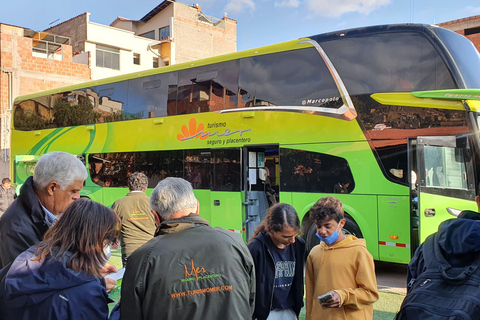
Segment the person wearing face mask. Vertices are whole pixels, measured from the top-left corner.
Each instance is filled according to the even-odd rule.
[[[341,230],[345,224],[343,205],[340,200],[330,196],[319,199],[310,210],[310,218],[317,226],[317,237],[322,241],[311,250],[307,260],[305,277],[306,293],[306,320],[325,320],[350,319],[354,320],[373,319],[373,303],[378,300],[378,295],[373,256],[367,251],[365,239],[359,239],[352,235],[344,235]],[[320,303],[317,297],[329,293],[332,297],[324,302]]]
[[[265,320],[296,320],[303,305],[304,284],[303,280],[305,248],[305,242],[297,236],[300,226],[300,222],[296,211],[290,204],[280,203],[274,205],[267,210],[265,217],[257,228],[248,245],[254,261],[256,277],[256,287],[255,310],[252,319]]]
[[[98,203],[83,197],[71,204],[64,213],[46,233],[43,241],[22,253],[9,265],[0,271],[0,319],[55,319],[86,320],[107,319],[109,314],[108,303],[109,301],[104,276],[103,269],[110,256],[110,247],[120,235],[120,220],[112,210]]]

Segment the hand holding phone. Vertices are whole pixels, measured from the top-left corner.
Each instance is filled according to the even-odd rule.
[[[333,297],[331,293],[327,293],[322,295],[321,295],[317,297],[318,300],[320,304],[324,303],[332,299]]]

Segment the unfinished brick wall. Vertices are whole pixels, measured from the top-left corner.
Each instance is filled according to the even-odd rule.
[[[50,28],[44,31],[50,33],[65,36],[71,39],[72,52],[85,52],[85,42],[87,39],[87,26],[89,19],[89,13],[84,13],[80,15],[66,21]]]
[[[0,36],[1,45],[0,50],[0,65],[2,73],[0,90],[1,111],[5,110],[8,104],[8,72],[13,79],[12,92],[14,97],[82,82],[90,80],[90,70],[87,65],[72,63],[72,47],[68,45],[62,45],[62,61],[44,58],[34,57],[32,54],[32,39],[24,37],[10,27],[6,27],[2,25]]]
[[[9,166],[10,160],[8,155],[5,162],[5,153],[9,154],[10,128],[10,122],[11,114],[9,110],[14,99],[19,96],[57,88],[83,82],[90,80],[90,70],[87,65],[72,63],[72,47],[68,45],[62,45],[62,61],[36,57],[32,56],[33,39],[23,36],[24,32],[23,28],[2,24],[0,24],[0,112],[1,116],[0,127],[0,177],[9,176]]]
[[[219,55],[229,53],[236,52],[236,31],[237,21],[224,17],[225,28],[220,28],[204,22],[198,21],[197,16],[197,9],[187,5],[177,3],[175,7],[174,18],[174,35],[176,63],[180,63]]]

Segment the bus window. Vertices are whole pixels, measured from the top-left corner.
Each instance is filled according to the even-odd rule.
[[[183,177],[183,162],[184,156],[182,150],[172,150],[170,151],[159,151],[137,152],[135,154],[135,160],[134,171],[141,172],[148,176],[149,182],[148,187],[153,188],[162,180],[167,177]]]
[[[319,153],[293,149],[280,148],[280,162],[281,172],[280,170],[281,191],[300,192],[340,193],[351,193],[355,186],[353,177],[349,166],[346,160],[340,157]]]
[[[95,109],[98,113],[99,118],[97,122],[101,123],[134,119],[139,119],[139,114],[131,114],[127,113],[127,95],[128,81],[123,81],[115,83],[102,85],[91,88],[89,92],[89,97],[91,101],[95,101]]]
[[[460,149],[449,147],[425,146],[424,150],[425,154],[425,174],[426,178],[425,185],[427,187],[434,187],[454,189],[460,189],[467,190],[466,169],[463,154]]]
[[[215,64],[208,66],[182,70],[178,72],[178,90],[176,110],[169,110],[169,115],[186,114],[204,112],[215,111],[234,108],[236,107],[238,87],[238,60],[234,60]]]
[[[212,177],[212,171],[211,167],[212,165],[211,154],[211,150],[203,149],[197,149],[193,150],[185,150],[185,159],[184,174],[184,178],[191,183],[194,189],[211,189],[213,184]]]
[[[239,107],[267,106],[319,106],[337,108],[342,105],[339,92],[326,66],[318,52],[314,48],[304,49],[240,59],[240,68],[239,83],[241,96],[240,98]]]
[[[457,88],[449,70],[432,44],[425,36],[419,33],[405,32],[397,32],[393,37],[391,33],[374,34],[360,37],[345,37],[331,41],[321,42],[321,38],[317,40],[328,55],[343,80],[350,95],[355,95],[378,92],[407,92],[425,90],[448,89]]]
[[[162,117],[167,115],[167,108],[169,100],[169,90],[172,86],[176,87],[177,81],[177,72],[172,72],[141,78],[133,79],[128,81],[128,105],[127,112],[130,114],[136,114],[143,118]]]
[[[383,105],[379,104],[367,95],[354,97],[355,105],[358,112],[358,120],[362,125],[364,131],[377,155],[377,159],[384,174],[389,180],[406,185],[408,180],[407,173],[407,138],[414,138],[420,135],[444,135],[457,134],[455,135],[467,134],[469,130],[467,124],[467,113],[463,110],[456,110]]]
[[[217,191],[241,191],[241,174],[240,151],[239,149],[221,149],[219,150],[212,150],[213,156],[213,170],[214,182],[212,190]]]

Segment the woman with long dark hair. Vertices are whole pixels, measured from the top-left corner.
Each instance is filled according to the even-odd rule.
[[[264,219],[257,228],[248,245],[255,264],[256,278],[256,298],[253,319],[266,320],[287,319],[296,320],[303,305],[303,291],[304,285],[303,281],[304,263],[305,242],[297,236],[300,229],[300,222],[296,211],[292,206],[284,203],[278,203],[268,209]]]
[[[0,273],[0,319],[67,319],[71,320],[84,319],[92,320],[108,318],[108,298],[102,269],[109,258],[109,248],[118,238],[120,230],[120,220],[112,210],[96,202],[86,199],[79,199],[71,204],[64,213],[46,233],[42,242],[19,255],[11,265],[5,267]]]

